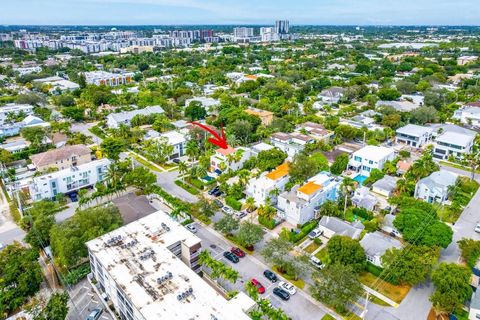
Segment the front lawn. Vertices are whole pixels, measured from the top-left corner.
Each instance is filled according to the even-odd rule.
[[[320,247],[320,245],[319,245],[314,242],[313,242],[307,246],[304,250],[308,253],[310,254],[312,253]]]
[[[408,293],[411,287],[407,285],[399,286],[401,285],[394,285],[385,281],[380,279],[371,273],[367,272],[362,272],[359,277],[360,281],[365,285],[373,289],[387,297],[397,303],[401,303],[402,301]]]
[[[280,272],[280,271],[277,266],[273,266],[273,268],[272,268],[275,272],[279,274],[289,281],[291,283],[297,287],[301,289],[302,289],[305,287],[305,283],[303,279],[299,278],[300,279],[295,280],[290,276],[284,273]]]
[[[179,180],[176,180],[175,183],[178,186],[182,188],[188,192],[193,195],[198,195],[200,193],[197,189],[190,185]]]
[[[322,263],[327,264],[328,264],[329,260],[328,251],[327,252],[327,247],[324,248],[315,254],[315,258],[316,256]]]

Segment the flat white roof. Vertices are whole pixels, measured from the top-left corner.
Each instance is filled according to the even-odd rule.
[[[353,153],[354,156],[359,156],[370,160],[379,161],[389,156],[394,153],[393,149],[381,146],[376,146],[368,145]]]
[[[175,145],[183,143],[186,141],[185,135],[176,131],[170,131],[168,132],[167,132],[160,134],[159,138],[164,137],[168,139],[168,143],[171,145]]]
[[[413,124],[407,124],[407,125],[396,130],[397,133],[407,134],[408,135],[420,137],[426,133],[431,133],[435,130],[431,129],[433,128],[421,126]]]
[[[200,239],[162,211],[158,211],[98,238],[87,242],[88,249],[103,266],[108,274],[123,291],[133,305],[145,319],[232,319],[250,319],[242,309],[253,307],[246,302],[238,303],[242,297],[228,301],[203,280],[167,248],[179,242],[185,243],[190,247],[200,243]],[[116,237],[121,240],[111,242]]]
[[[467,146],[470,142],[474,140],[474,137],[472,136],[456,132],[450,131],[448,131],[437,137],[436,140],[437,142],[441,142],[456,145],[463,146]]]

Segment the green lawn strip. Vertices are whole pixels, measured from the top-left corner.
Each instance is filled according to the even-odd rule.
[[[440,160],[440,164],[451,167],[455,168],[469,172],[473,171],[471,167],[467,167],[462,165],[449,162],[441,161]],[[474,171],[477,173],[480,173],[480,169],[478,169]]]
[[[133,152],[129,152],[129,156],[130,155],[137,161],[143,165],[151,170],[158,172],[164,172],[157,167],[153,165],[148,161],[147,161],[142,158],[138,156],[134,153]]]
[[[178,186],[182,188],[188,192],[193,195],[197,195],[201,193],[194,187],[179,180],[176,180],[175,183]]]

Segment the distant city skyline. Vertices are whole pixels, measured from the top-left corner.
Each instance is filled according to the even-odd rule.
[[[249,0],[98,0],[1,0],[0,25],[137,25],[146,24],[150,25],[193,24],[272,24],[279,19],[288,19],[292,25],[312,24],[317,25],[480,25],[480,7],[476,0],[406,0],[400,1],[370,0],[302,0],[298,1],[276,0],[253,1]]]

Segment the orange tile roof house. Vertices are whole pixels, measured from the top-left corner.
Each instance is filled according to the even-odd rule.
[[[267,173],[263,173],[260,177],[252,179],[248,183],[245,191],[248,196],[254,198],[256,205],[260,205],[265,204],[268,197],[273,205],[277,202],[278,193],[283,191],[285,186],[289,179],[289,166],[288,162],[285,162],[272,171]],[[273,190],[277,190],[274,193]]]
[[[286,191],[279,195],[277,207],[289,224],[290,223],[294,225],[303,224],[313,219],[317,213],[320,206],[327,201],[334,201],[337,199],[342,179],[328,172],[322,172],[309,179],[305,184],[296,186],[290,191]]]
[[[252,156],[252,152],[247,148],[239,147],[235,149],[230,146],[226,149],[219,148],[210,158],[210,171],[219,174],[230,169],[234,171],[238,170],[242,167],[244,162]]]
[[[39,154],[33,155],[29,158],[32,160],[32,164],[36,167],[38,171],[43,171],[49,168],[54,167],[59,170],[63,170],[73,166],[76,166],[91,162],[91,149],[84,145],[67,145],[60,148],[47,151]]]

